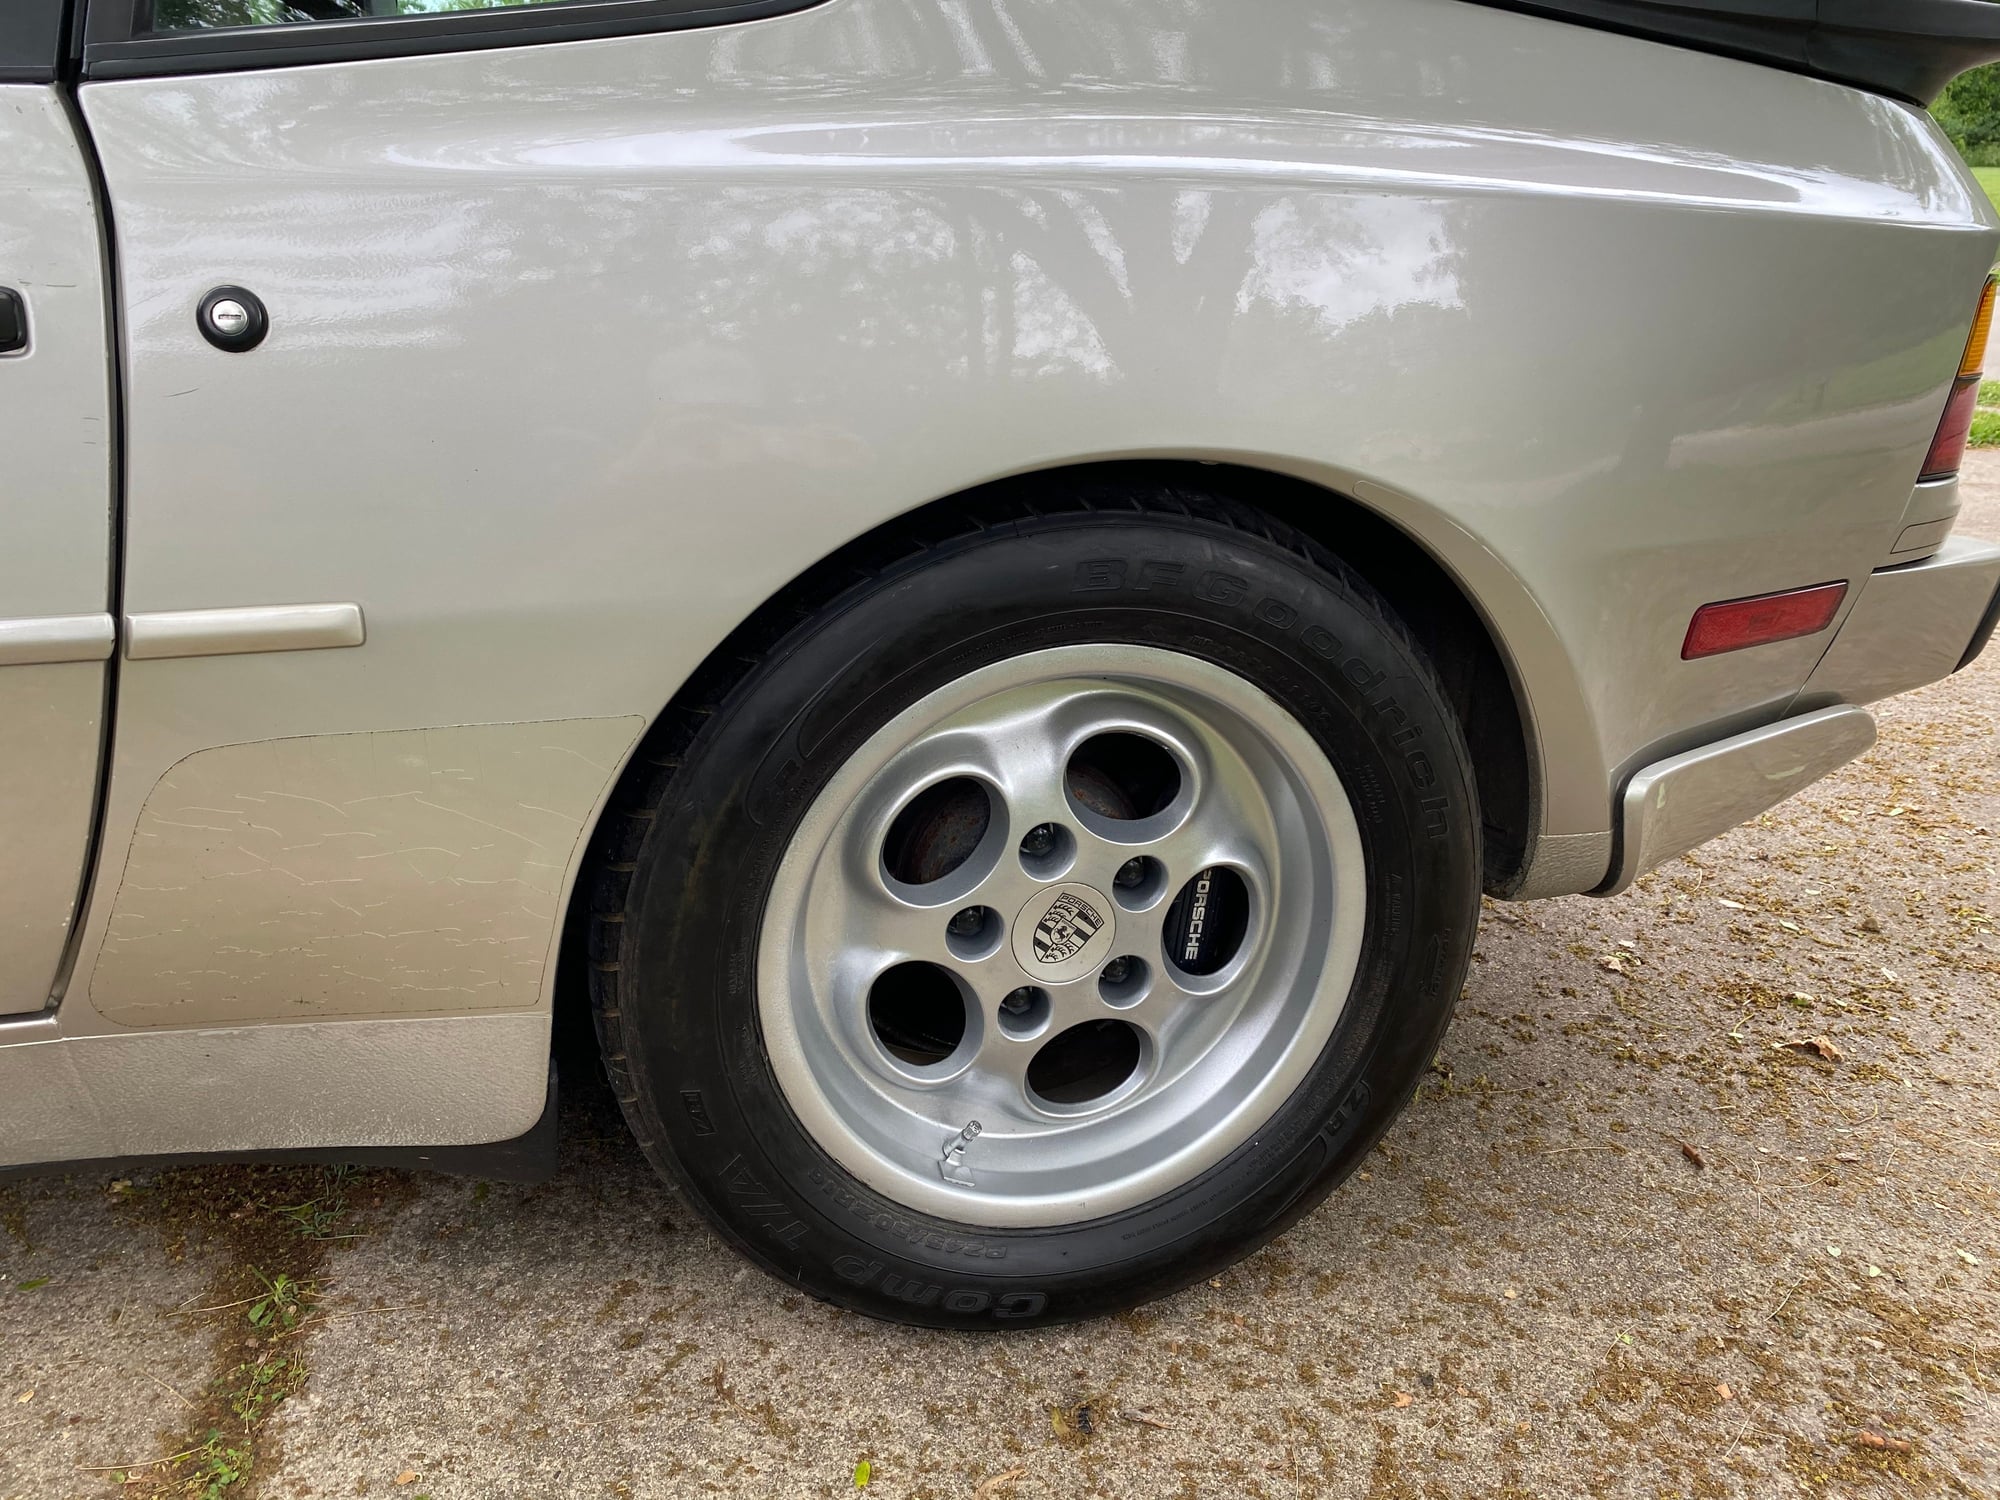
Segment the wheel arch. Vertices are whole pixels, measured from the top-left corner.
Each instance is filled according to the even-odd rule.
[[[1542,810],[1541,763],[1530,702],[1515,663],[1474,596],[1440,558],[1381,510],[1329,485],[1276,469],[1247,464],[1202,462],[1194,466],[1196,483],[1248,504],[1307,535],[1350,566],[1379,591],[1424,647],[1467,736],[1480,799],[1485,851],[1484,884],[1489,894],[1505,895],[1518,888],[1534,852]]]
[[[1194,489],[1249,506],[1301,532],[1357,570],[1387,599],[1432,659],[1466,731],[1480,793],[1486,850],[1484,884],[1489,893],[1506,897],[1520,890],[1533,859],[1545,812],[1543,789],[1549,768],[1539,740],[1529,683],[1480,597],[1410,527],[1383,513],[1398,497],[1364,481],[1348,486],[1367,494],[1373,505],[1325,482],[1263,463],[1175,457],[1094,459],[1035,468],[956,491],[885,520],[802,569],[739,623],[683,682],[628,762],[606,806],[615,803],[624,779],[642,775],[681,752],[686,716],[670,711],[712,703],[734,680],[738,666],[804,616],[935,529],[956,526],[968,509],[1043,502],[1053,493],[1099,492],[1122,483]],[[592,871],[627,854],[606,845],[605,823],[594,829],[566,911],[557,975],[556,1042],[559,1053],[594,1048],[582,981],[589,959],[583,913]],[[1491,553],[1460,531],[1470,555],[1499,567]],[[1540,620],[1540,612],[1515,580],[1520,602]]]

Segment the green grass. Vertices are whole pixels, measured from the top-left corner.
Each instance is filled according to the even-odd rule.
[[[2000,167],[1973,167],[1971,170],[1991,199],[2000,207]]]
[[[1983,380],[1979,386],[1978,402],[1968,434],[1968,448],[2000,448],[2000,380]]]
[[[1988,380],[1981,383],[1978,399],[1979,405],[1972,422],[1967,446],[1977,448],[2000,447],[2000,408],[2000,385],[2000,380]],[[1969,168],[1996,207],[2000,209],[2000,166],[1974,166]]]

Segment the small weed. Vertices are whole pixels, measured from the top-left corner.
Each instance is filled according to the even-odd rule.
[[[228,1489],[241,1483],[249,1475],[252,1456],[248,1441],[233,1445],[219,1430],[211,1429],[198,1449],[186,1459],[186,1477],[191,1483],[183,1492],[200,1500],[221,1500]]]
[[[288,1330],[297,1326],[308,1299],[314,1295],[314,1287],[299,1282],[281,1271],[269,1279],[252,1267],[252,1273],[264,1286],[265,1294],[253,1303],[247,1315],[252,1326],[267,1331]]]
[[[1968,442],[1970,447],[1989,447],[2000,446],[2000,411],[1981,409],[1974,412]]]
[[[230,1409],[247,1431],[254,1429],[275,1406],[300,1389],[305,1379],[305,1367],[293,1358],[273,1357],[237,1367],[234,1388],[230,1393]]]
[[[279,1206],[274,1209],[275,1214],[291,1223],[298,1233],[307,1238],[322,1239],[338,1236],[348,1217],[349,1207],[346,1190],[353,1175],[353,1169],[341,1166],[324,1169],[325,1190],[299,1203]]]

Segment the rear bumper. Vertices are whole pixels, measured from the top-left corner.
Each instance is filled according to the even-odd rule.
[[[1804,686],[1796,706],[1811,708],[1833,703],[1864,704],[1941,679],[1969,662],[1986,642],[1979,636],[1983,624],[1990,636],[1991,609],[2000,586],[2000,545],[1952,536],[1931,558],[1871,573],[1835,639]]]
[[[1619,852],[1612,879],[1594,894],[1611,895],[1627,888],[1637,876],[1760,814],[1864,752],[1875,740],[1875,720],[1864,708],[1842,705],[1791,718],[1659,761],[1634,774],[1621,800]]]
[[[1986,645],[2000,616],[2000,545],[1954,537],[1929,559],[1873,572],[1798,698],[1792,717],[1650,764],[1630,778],[1618,809],[1618,848],[1611,876],[1595,894],[1610,895],[1627,888],[1638,875],[1760,814],[1870,748],[1875,738],[1874,719],[1861,705],[1938,680],[1972,662]]]

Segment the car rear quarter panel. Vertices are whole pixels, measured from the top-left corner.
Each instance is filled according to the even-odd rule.
[[[128,317],[127,610],[356,599],[369,616],[362,650],[126,664],[105,848],[114,873],[164,772],[215,745],[417,729],[653,716],[730,629],[814,560],[897,514],[991,478],[1099,458],[1144,455],[1251,463],[1312,479],[1387,513],[1461,578],[1505,645],[1533,731],[1543,833],[1583,851],[1569,888],[1602,878],[1615,784],[1642,759],[1782,709],[1811,671],[1823,639],[1681,664],[1685,621],[1702,601],[1864,574],[1890,546],[1997,240],[1992,214],[1919,112],[1814,80],[1446,0],[1071,4],[836,0],[810,12],[727,30],[86,87],[83,103],[109,179]],[[221,356],[194,336],[192,307],[217,282],[252,286],[271,308],[272,336],[251,356]],[[353,1015],[427,1015],[421,989],[355,986]],[[100,878],[81,971],[117,932],[116,884]],[[88,996],[66,1003],[80,1031],[119,1029]],[[232,1019],[285,1015],[277,992]]]

